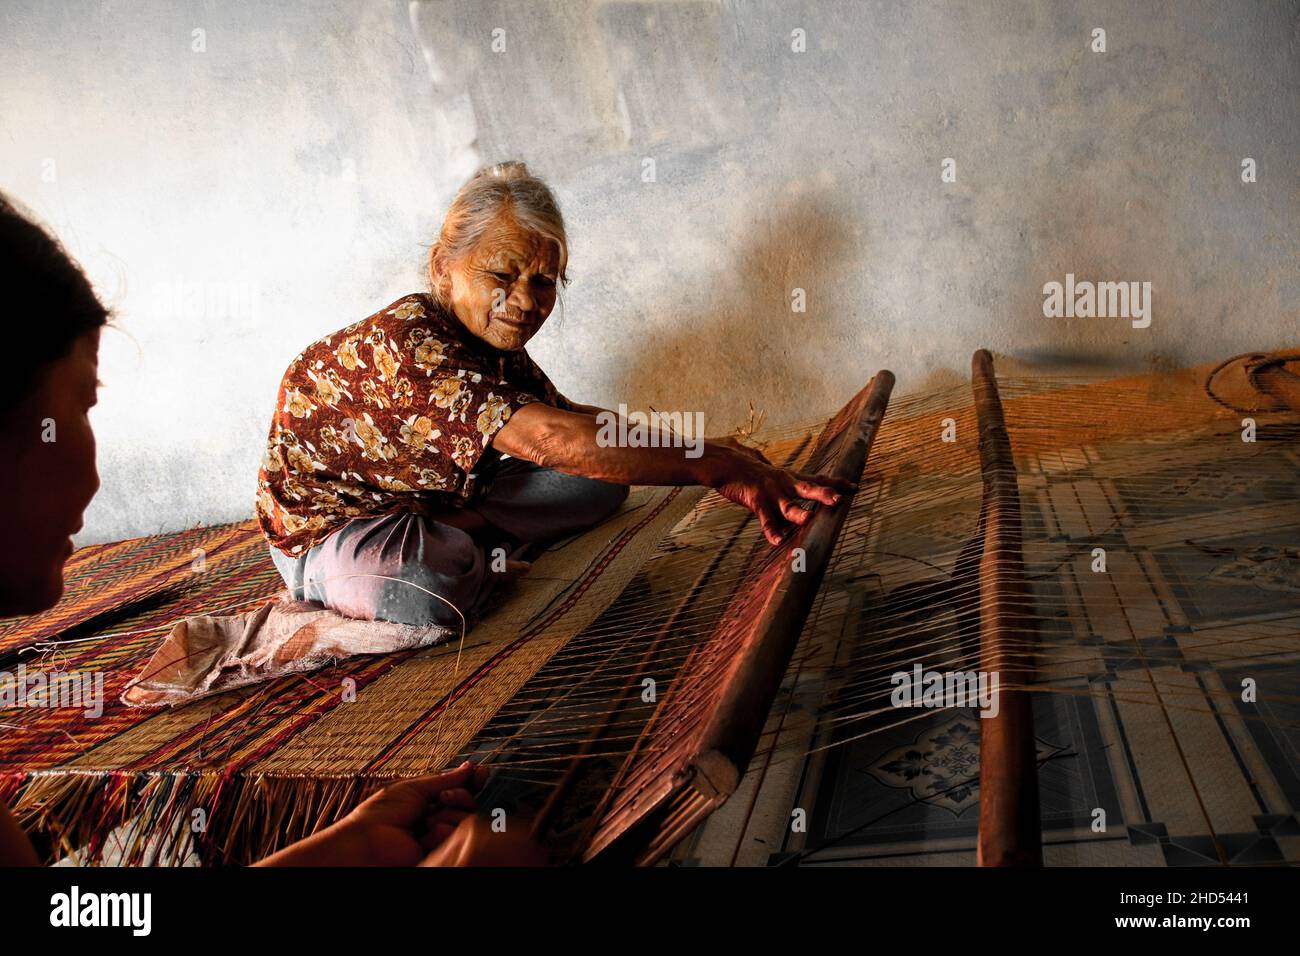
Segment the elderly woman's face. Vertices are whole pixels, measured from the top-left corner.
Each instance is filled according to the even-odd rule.
[[[502,350],[520,350],[540,328],[555,306],[559,251],[554,242],[525,230],[509,215],[500,215],[470,254],[448,266],[452,307],[459,320],[477,337]]]

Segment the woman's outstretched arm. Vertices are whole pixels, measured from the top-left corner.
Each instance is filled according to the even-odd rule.
[[[613,414],[610,410],[597,406],[580,404],[569,401],[572,411],[581,414],[593,416],[604,413]]]
[[[771,464],[759,453],[734,441],[701,439],[690,455],[684,447],[631,447],[605,442],[606,430],[595,415],[561,410],[537,402],[518,409],[496,434],[491,443],[499,451],[560,472],[624,484],[661,485],[701,485],[716,489],[725,497],[755,513],[769,542],[776,545],[797,525],[805,523],[811,514],[799,504],[801,498],[832,506],[839,502],[840,494],[854,490],[852,482],[784,470]]]

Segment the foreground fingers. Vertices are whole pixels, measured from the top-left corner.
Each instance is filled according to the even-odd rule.
[[[431,803],[436,806],[439,793],[448,790],[463,790],[473,777],[473,766],[467,762],[454,770],[439,774],[397,782],[373,794],[360,804],[348,815],[350,819],[375,821],[407,827],[419,820]]]
[[[399,788],[433,799],[438,793],[449,790],[465,788],[475,777],[477,770],[471,762],[465,761],[458,768],[438,774],[407,780],[392,786],[390,790]]]
[[[431,827],[426,837],[421,840],[421,848],[427,852],[431,852],[448,839],[456,831],[456,825],[448,822],[440,822]]]
[[[463,788],[450,788],[439,792],[436,797],[437,801],[445,806],[457,808],[467,811],[472,811],[475,806],[474,797],[470,790]]]
[[[423,834],[420,838],[420,845],[427,852],[432,851],[452,834],[460,824],[473,814],[458,810],[445,809],[433,814],[426,819]]]
[[[483,817],[469,816],[461,822],[423,862],[421,866],[537,866],[546,864],[545,853],[526,835],[526,829],[516,821],[515,827],[505,832],[494,832],[491,823]]]
[[[466,818],[472,815],[473,811],[467,811],[456,808],[444,808],[432,812],[425,818],[426,828],[431,829],[436,825],[446,823],[454,826],[458,825]]]

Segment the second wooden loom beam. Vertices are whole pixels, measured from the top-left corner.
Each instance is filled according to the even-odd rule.
[[[1025,689],[1033,672],[1033,651],[1036,629],[1031,595],[1024,572],[1022,516],[1017,475],[990,352],[979,349],[972,358],[972,379],[979,429],[979,447],[984,490],[982,508],[984,544],[979,573],[981,671],[985,675],[998,674],[998,714],[980,721],[980,805],[977,860],[980,866],[1042,866],[1042,855],[1036,754],[1030,693]]]

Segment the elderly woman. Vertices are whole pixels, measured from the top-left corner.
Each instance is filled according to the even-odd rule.
[[[295,595],[319,602],[349,617],[454,627],[474,620],[496,583],[527,566],[519,560],[530,548],[591,527],[619,509],[630,485],[706,485],[753,511],[772,544],[809,517],[800,498],[834,506],[851,484],[782,470],[733,440],[706,440],[698,455],[687,456],[680,447],[610,447],[600,440],[599,407],[576,404],[561,396],[524,348],[550,315],[566,273],[568,249],[563,219],[549,188],[516,161],[482,169],[456,195],[430,255],[431,292],[404,296],[378,312],[309,346],[291,365],[283,379],[259,478],[257,513],[279,571]]]

